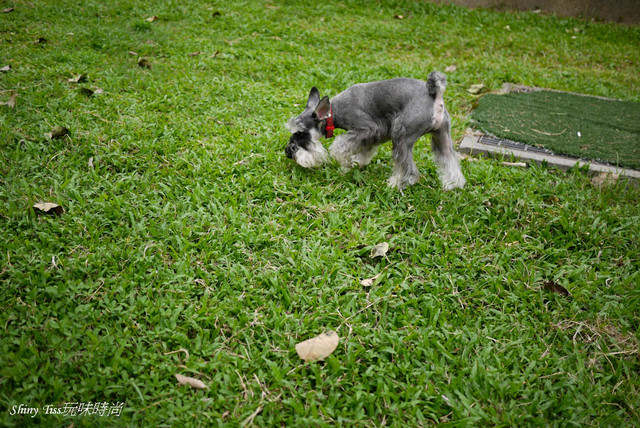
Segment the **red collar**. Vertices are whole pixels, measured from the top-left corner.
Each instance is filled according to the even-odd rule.
[[[333,138],[333,132],[335,128],[333,122],[333,120],[332,109],[330,105],[330,109],[329,114],[326,120],[326,138]]]

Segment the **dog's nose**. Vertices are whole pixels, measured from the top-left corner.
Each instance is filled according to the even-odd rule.
[[[298,147],[294,145],[287,145],[285,149],[285,153],[288,159],[293,159],[295,152],[296,152]]]

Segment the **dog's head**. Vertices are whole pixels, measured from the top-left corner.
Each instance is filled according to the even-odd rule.
[[[328,155],[326,149],[321,145],[320,139],[324,122],[330,114],[330,107],[329,98],[325,96],[321,100],[318,88],[312,87],[305,110],[299,115],[290,119],[286,125],[292,134],[288,143],[285,149],[285,153],[287,157],[294,160],[300,165],[308,168],[321,166],[328,161]]]

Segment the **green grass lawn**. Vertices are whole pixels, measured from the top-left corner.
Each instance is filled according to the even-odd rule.
[[[410,1],[383,2],[221,1],[3,1],[0,16],[0,69],[0,101],[7,102],[15,90],[15,107],[0,105],[0,425],[89,426],[373,426],[484,425],[634,426],[639,421],[640,191],[622,182],[602,189],[592,186],[583,169],[563,173],[537,166],[526,169],[506,168],[496,161],[462,162],[468,187],[448,193],[440,189],[426,136],[416,146],[416,161],[425,177],[402,194],[385,186],[392,167],[388,147],[364,170],[342,174],[335,164],[312,172],[296,166],[284,156],[287,118],[299,113],[312,84],[331,97],[354,83],[400,76],[420,78],[454,64],[445,98],[453,119],[453,138],[461,138],[476,99],[465,90],[476,82],[497,90],[504,81],[628,100],[640,101],[640,28],[554,18],[536,14],[506,14]],[[323,362],[302,363],[294,345],[330,329],[342,337],[337,350]],[[43,415],[45,409],[75,403],[124,403],[120,417]],[[38,215],[31,207],[38,202],[55,202],[66,210],[62,215]],[[204,391],[177,384],[175,373],[197,378],[210,387]],[[386,257],[370,259],[371,248],[384,241],[391,245]],[[20,404],[41,409],[36,418],[11,414]],[[46,136],[55,125],[69,128],[69,135],[55,140]],[[572,296],[550,292],[544,284],[564,286]],[[371,287],[359,281],[381,274]],[[137,66],[142,57],[152,68]],[[83,73],[87,81],[70,82]]]

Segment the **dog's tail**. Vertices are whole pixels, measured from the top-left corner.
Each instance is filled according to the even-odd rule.
[[[438,71],[434,71],[429,74],[427,81],[427,86],[429,94],[433,97],[436,97],[437,94],[441,94],[445,91],[447,83],[447,79],[445,74]]]

